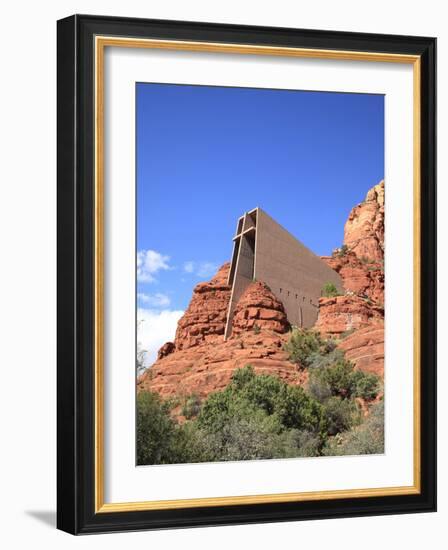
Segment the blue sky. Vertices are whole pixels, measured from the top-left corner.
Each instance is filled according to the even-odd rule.
[[[138,83],[136,91],[138,303],[140,310],[155,315],[176,312],[173,319],[178,317],[188,304],[193,287],[200,281],[209,279],[219,265],[230,259],[236,220],[244,211],[260,206],[301,241],[319,255],[328,254],[342,242],[344,224],[352,207],[363,199],[368,189],[384,178],[384,98],[380,95],[353,94]],[[146,323],[146,332],[159,321],[155,318]]]

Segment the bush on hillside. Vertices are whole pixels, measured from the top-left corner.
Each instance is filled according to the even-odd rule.
[[[190,419],[197,416],[201,409],[201,402],[199,396],[194,393],[185,398],[182,409],[182,414],[186,419]]]
[[[339,257],[343,257],[347,254],[349,250],[347,245],[343,244],[337,251],[337,256]]]
[[[324,285],[322,289],[322,296],[325,297],[335,297],[340,295],[340,293],[337,288],[333,283],[329,282],[325,284]]]
[[[354,426],[358,425],[361,421],[361,413],[355,401],[350,399],[341,399],[340,397],[332,396],[327,399],[323,404],[327,421],[327,431],[330,436],[348,430]]]
[[[230,384],[222,391],[211,394],[203,404],[198,420],[199,426],[212,433],[220,431],[234,419],[250,419],[259,412],[273,418],[269,421],[282,430],[289,428],[319,433],[325,430],[325,420],[321,405],[306,393],[303,388],[289,385],[274,376],[268,375],[256,375],[251,365],[235,371]]]
[[[322,338],[320,334],[316,331],[296,328],[292,329],[288,342],[284,346],[285,351],[289,354],[289,360],[304,367],[308,367],[316,356],[317,355],[322,356],[327,354],[334,350],[337,344],[331,339],[326,340]]]
[[[136,418],[137,426],[137,464],[162,464],[170,462],[171,458],[171,442],[176,428],[174,423],[170,417],[167,404],[162,402],[160,398],[157,394],[149,392],[140,392],[137,397],[137,414]]]
[[[299,386],[288,385],[277,377],[269,375],[257,375],[250,365],[234,372],[230,384],[223,390],[211,394],[200,404],[197,396],[192,395],[187,398],[182,409],[183,415],[190,419],[180,425],[170,417],[170,407],[175,401],[162,401],[158,395],[148,392],[139,392],[137,399],[137,464],[165,464],[296,457],[321,455],[324,448],[326,454],[347,453],[357,445],[366,450],[366,433],[354,431],[362,419],[354,398],[359,393],[371,395],[375,393],[373,380],[353,371],[353,366],[333,350],[324,353],[325,357],[332,357],[333,361],[323,362],[324,366],[310,369],[309,393]],[[350,437],[339,439],[342,435],[351,433]]]
[[[346,399],[357,397],[361,397],[367,400],[372,400],[378,395],[380,387],[379,378],[373,374],[368,374],[361,371],[355,371],[353,363],[342,358],[338,357],[334,363],[330,364],[324,362],[324,366],[318,368],[310,369],[308,385],[308,389],[311,395],[316,399],[321,402],[331,396],[336,396]]]
[[[362,424],[350,430],[328,439],[322,451],[322,454],[328,456],[352,455],[375,454],[380,454],[384,453],[384,402],[382,401],[372,406],[370,414]]]

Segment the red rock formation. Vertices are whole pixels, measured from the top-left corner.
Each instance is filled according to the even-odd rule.
[[[358,369],[368,372],[376,374],[383,377],[384,373],[384,322],[374,322],[366,327],[356,331],[347,337],[337,346],[344,351],[346,358],[352,361]]]
[[[299,368],[288,360],[288,355],[283,349],[289,327],[282,303],[276,298],[264,283],[254,282],[248,287],[237,305],[233,321],[232,337],[225,342],[223,336],[223,322],[218,330],[218,324],[214,324],[214,333],[203,329],[206,311],[212,321],[225,319],[228,301],[221,296],[227,289],[221,284],[228,266],[223,266],[216,277],[209,283],[202,283],[195,288],[194,295],[186,313],[179,323],[174,350],[166,344],[160,349],[158,360],[139,379],[137,388],[158,392],[162,397],[196,394],[201,398],[228,385],[235,369],[251,364],[257,373],[274,374],[291,384],[302,384],[307,377]],[[196,334],[196,327],[201,328]]]
[[[353,208],[345,225],[344,236],[344,244],[359,258],[363,258],[379,262],[383,260],[384,256],[384,206],[385,202],[384,189],[384,181],[383,181],[369,190],[364,201],[360,204]]]
[[[203,343],[191,348],[180,350],[159,360],[148,370],[143,374],[138,383],[138,389],[156,391],[163,397],[168,397],[176,395],[185,396],[195,393],[202,399],[210,393],[225,388],[228,384],[234,371],[250,364],[258,374],[273,374],[292,384],[303,384],[306,378],[306,374],[298,369],[295,365],[288,361],[288,354],[282,349],[287,337],[270,330],[262,329],[258,334],[252,330],[243,333],[226,341],[222,339],[213,345]]]
[[[347,295],[328,298],[320,298],[319,303],[319,316],[314,328],[323,334],[339,336],[345,332],[364,327],[375,321],[383,319],[384,312],[382,308],[356,295]]]
[[[159,349],[157,357],[159,360],[175,351],[175,344],[172,342],[167,342]]]
[[[266,284],[261,282],[253,282],[244,292],[235,308],[234,316],[232,322],[232,334],[237,335],[251,329],[257,330],[264,329],[280,333],[284,333],[288,331],[290,327],[283,305],[270,290]]]
[[[174,342],[176,350],[181,350],[196,346],[202,343],[211,343],[223,338],[231,289],[227,284],[227,280],[230,267],[230,263],[225,263],[218,271],[216,275],[208,282],[199,283],[194,289],[192,299],[185,313],[179,321]]]
[[[370,261],[360,260],[355,253],[350,251],[343,254],[336,253],[330,257],[322,257],[323,260],[333,269],[340,274],[343,282],[344,289],[349,292],[357,295],[364,296],[379,304],[384,304],[384,269],[382,261]]]
[[[368,191],[365,201],[353,208],[345,225],[344,246],[334,252],[332,257],[323,257],[327,264],[340,274],[346,294],[335,298],[320,298],[319,313],[316,329],[327,335],[343,336],[344,332],[353,331],[350,335],[343,339],[338,347],[344,351],[346,358],[354,362],[356,368],[384,376],[384,183],[383,181]]]
[[[347,331],[364,327],[370,323],[375,322],[384,318],[384,180],[368,191],[365,201],[353,208],[345,225],[344,244],[341,249],[336,249],[331,257],[322,257],[324,261],[341,276],[345,295],[337,298],[321,298],[319,305],[319,314],[316,328],[326,334],[339,335]]]

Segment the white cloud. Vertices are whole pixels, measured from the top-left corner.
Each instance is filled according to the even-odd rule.
[[[194,274],[199,277],[209,277],[215,274],[219,266],[213,262],[205,261],[196,262],[194,261],[186,261],[183,266],[184,272],[191,274]]]
[[[144,365],[149,366],[153,364],[157,357],[157,352],[163,344],[174,339],[178,321],[185,311],[178,310],[171,310],[167,309],[158,311],[150,309],[138,308],[137,313],[137,339],[143,350],[145,350],[145,356]]]
[[[190,261],[184,263],[184,271],[187,273],[193,273],[194,271],[195,266],[194,262]]]
[[[153,250],[140,250],[137,254],[137,278],[139,282],[146,282],[148,283],[156,281],[154,275],[161,270],[169,270],[170,268],[169,263],[170,257]]]
[[[139,302],[146,304],[153,307],[165,307],[170,305],[170,297],[162,293],[149,294],[145,293],[138,293],[137,296]]]

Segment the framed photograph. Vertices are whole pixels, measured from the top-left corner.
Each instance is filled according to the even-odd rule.
[[[435,38],[74,15],[58,22],[58,528],[74,534],[434,511],[436,507],[436,399]]]

